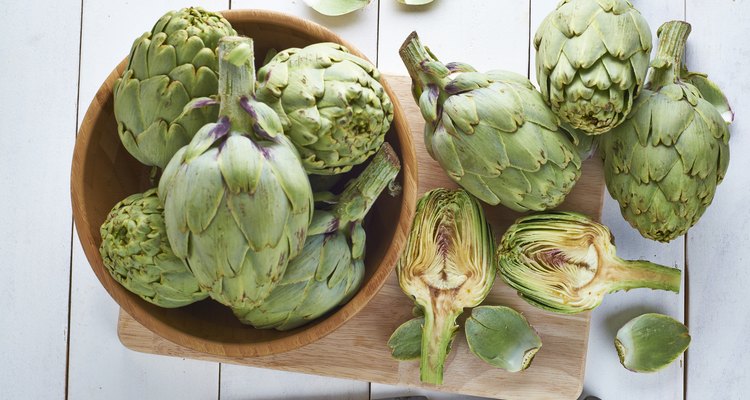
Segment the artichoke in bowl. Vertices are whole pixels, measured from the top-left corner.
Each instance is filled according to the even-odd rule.
[[[645,81],[652,44],[651,31],[645,18],[626,0],[563,0],[556,9],[543,20],[535,35],[537,81],[545,99],[559,117],[574,128],[591,135],[607,132],[624,121],[629,112]]]
[[[647,85],[638,99],[626,121],[600,140],[599,149],[603,159],[606,185],[613,198],[618,201],[623,217],[646,238],[664,242],[670,241],[683,234],[698,221],[712,201],[718,184],[723,180],[729,161],[729,131],[727,126],[733,116],[724,96],[718,88],[706,78],[686,71],[682,62],[685,45],[691,29],[690,25],[681,21],[672,21],[661,26],[658,32],[659,44]]]
[[[188,145],[179,150],[167,166],[159,184],[159,195],[164,201],[166,225],[170,243],[176,255],[188,261],[195,276],[213,299],[227,306],[248,308],[258,306],[270,293],[282,277],[290,259],[296,256],[302,249],[313,212],[313,197],[310,184],[294,147],[284,136],[279,119],[273,110],[253,98],[254,76],[252,39],[237,37],[224,37],[219,42],[219,92],[221,103],[218,122],[205,125]]]
[[[102,240],[100,248],[103,264],[114,279],[128,290],[145,300],[160,307],[171,308],[184,306],[208,298],[208,293],[202,289],[185,262],[174,255],[167,238],[163,207],[154,188],[143,193],[133,194],[115,205],[100,228]]]
[[[371,162],[356,179],[350,182],[339,197],[332,210],[316,209],[303,249],[289,264],[283,277],[279,283],[259,306],[247,309],[234,307],[233,312],[242,322],[261,329],[272,328],[283,331],[301,326],[323,315],[347,301],[357,292],[364,278],[365,234],[363,223],[364,218],[382,191],[394,180],[400,169],[398,157],[388,143],[384,143]]]
[[[218,106],[184,109],[191,100],[216,95],[218,90],[218,64],[216,50],[218,40],[224,36],[236,34],[229,22],[217,13],[209,12],[199,8],[187,8],[177,11],[170,11],[160,18],[151,30],[134,41],[123,76],[116,82],[114,90],[114,112],[121,141],[130,154],[143,164],[163,169],[178,150],[188,144],[197,131],[207,123],[217,121]]]
[[[292,48],[278,53],[258,71],[257,99],[270,105],[279,115],[286,134],[296,146],[306,170],[310,174],[333,175],[347,172],[355,165],[360,164],[375,153],[381,145],[393,119],[393,104],[379,80],[380,74],[373,64],[351,53],[344,46],[333,43],[318,43],[302,48]]]
[[[581,158],[572,137],[559,127],[559,121],[530,82],[523,76],[503,71],[477,72],[469,65],[457,63],[442,64],[421,43],[416,33],[412,33],[401,47],[400,54],[411,76],[413,93],[426,122],[424,136],[427,150],[453,180],[474,196],[491,205],[501,204],[515,211],[544,210],[559,206],[581,176]]]

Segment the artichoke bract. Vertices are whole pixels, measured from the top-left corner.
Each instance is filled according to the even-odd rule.
[[[678,293],[681,285],[681,270],[641,260],[629,261],[617,257],[612,235],[607,227],[581,214],[570,212],[547,212],[520,218],[510,226],[501,239],[497,255],[499,272],[504,281],[518,292],[520,296],[530,304],[552,312],[572,314],[589,310],[599,306],[605,295],[614,291],[641,288],[668,290]]]
[[[388,143],[384,144],[371,162],[358,177],[347,185],[332,210],[316,209],[303,250],[291,260],[282,279],[265,300],[257,307],[249,309],[236,308],[232,311],[242,322],[261,329],[272,328],[283,331],[301,326],[327,313],[336,307],[345,303],[357,292],[364,278],[365,233],[362,221],[381,192],[394,180],[400,169],[400,163],[397,156]]]
[[[387,344],[391,350],[391,354],[393,358],[402,361],[415,360],[420,358],[422,338],[422,328],[424,324],[424,317],[416,317],[404,323],[397,328],[390,337]]]
[[[206,124],[217,120],[218,106],[184,109],[191,100],[216,95],[218,90],[218,65],[216,51],[218,40],[224,36],[236,34],[229,22],[219,14],[206,11],[200,8],[186,8],[178,11],[170,11],[158,20],[151,32],[147,32],[135,41],[130,52],[126,68],[121,78],[117,80],[114,90],[114,111],[120,138],[127,151],[143,164],[164,168],[178,150],[188,144],[197,131]]]
[[[659,44],[647,85],[637,100],[632,112],[624,123],[602,138],[599,144],[600,153],[603,159],[606,185],[613,198],[618,201],[623,217],[646,238],[667,242],[683,234],[698,221],[712,201],[718,184],[723,180],[729,164],[729,130],[727,126],[733,115],[721,91],[706,78],[683,70],[682,61],[685,44],[691,28],[689,24],[679,21],[665,23],[658,31]]]
[[[332,175],[347,172],[355,165],[360,164],[375,153],[381,145],[393,119],[393,104],[379,81],[380,74],[373,64],[352,54],[343,46],[333,43],[318,43],[302,48],[291,48],[276,54],[271,61],[258,71],[258,99],[268,104],[279,114],[285,133],[297,147],[306,170],[311,174]]]
[[[479,358],[491,365],[512,372],[518,372],[528,368],[536,354],[542,346],[542,341],[536,332],[529,324],[524,316],[511,308],[502,306],[480,306],[473,309],[471,317],[466,320],[465,327],[466,338],[471,352]]]
[[[580,177],[581,159],[571,137],[558,126],[559,120],[550,110],[534,87],[525,77],[505,71],[477,72],[469,65],[457,63],[442,64],[421,44],[416,34],[412,32],[401,48],[400,53],[412,79],[412,89],[426,123],[424,137],[427,150],[453,180],[474,196],[491,205],[501,204],[515,211],[544,210],[555,207],[561,203]]]
[[[249,308],[259,305],[268,295],[281,278],[289,261],[301,251],[313,212],[313,197],[309,182],[293,145],[284,137],[278,117],[269,107],[253,99],[254,76],[252,39],[226,36],[219,41],[219,89],[221,104],[218,122],[208,124],[200,130],[189,144],[178,151],[165,170],[159,185],[159,195],[164,201],[166,228],[175,255],[188,261],[195,276],[213,299],[227,306]]]
[[[202,289],[186,264],[174,254],[168,241],[162,206],[154,188],[143,193],[133,194],[115,205],[100,228],[102,240],[100,248],[103,264],[114,279],[127,289],[147,301],[160,307],[171,308],[184,306],[208,297],[208,293]]]
[[[688,348],[691,340],[687,327],[683,324],[666,315],[654,313],[647,313],[639,316],[631,320],[618,330],[614,343],[621,363],[627,369],[636,372],[654,372],[664,368],[670,364]]]
[[[563,0],[554,11],[544,19],[535,35],[537,81],[545,99],[559,117],[573,127],[591,135],[607,132],[624,121],[629,112],[645,81],[652,44],[651,31],[645,18],[626,0]]]
[[[473,307],[482,302],[492,288],[496,272],[496,265],[493,257],[494,239],[491,228],[478,201],[463,190],[434,189],[423,196],[418,202],[413,224],[403,252],[396,266],[399,283],[404,293],[413,298],[417,306],[423,311],[424,321],[420,354],[420,378],[423,383],[442,384],[444,363],[457,329],[456,320],[466,307]]]

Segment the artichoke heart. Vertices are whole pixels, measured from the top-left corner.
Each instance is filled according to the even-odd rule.
[[[602,138],[599,144],[600,154],[603,159],[606,185],[613,198],[618,201],[623,217],[646,238],[663,242],[668,242],[686,233],[701,217],[714,198],[717,186],[725,176],[729,161],[729,130],[727,124],[733,119],[733,113],[720,89],[703,75],[688,72],[682,63],[685,45],[691,29],[690,25],[681,21],[672,21],[661,26],[658,32],[659,44],[647,85],[624,123]]]
[[[127,289],[147,301],[160,307],[171,308],[184,306],[208,297],[208,293],[202,289],[185,262],[174,255],[168,241],[164,218],[164,210],[154,188],[145,192],[132,195],[115,205],[100,228],[102,240],[100,251],[104,265],[114,279]]]
[[[457,330],[456,320],[466,307],[474,307],[483,301],[493,286],[496,271],[493,257],[494,243],[491,227],[487,222],[479,202],[462,190],[435,189],[425,194],[418,203],[412,229],[397,267],[399,283],[403,291],[414,299],[417,306],[423,311],[424,321],[421,345],[420,378],[424,383],[442,384],[445,359]]]
[[[186,8],[178,11],[170,11],[160,18],[151,31],[144,34],[134,42],[122,77],[116,81],[114,92],[114,112],[121,140],[127,151],[143,164],[164,168],[179,149],[188,144],[198,130],[206,124],[217,120],[218,107],[214,105],[200,108],[184,108],[191,100],[218,95],[218,63],[216,51],[218,40],[224,36],[236,34],[229,22],[218,13],[209,12],[199,8]]]
[[[647,313],[639,316],[631,320],[618,330],[615,341],[615,346],[622,365],[629,370],[636,372],[654,372],[664,368],[670,364],[688,348],[691,340],[687,327],[681,323],[668,316],[655,313]]]
[[[521,297],[532,305],[554,312],[571,314],[589,310],[599,306],[605,295],[614,291],[641,288],[659,289],[679,292],[681,283],[681,271],[676,268],[671,268],[646,261],[627,261],[616,256],[613,238],[608,228],[581,214],[569,212],[547,212],[520,218],[508,229],[501,239],[497,255],[500,274],[506,283],[516,290]]]
[[[291,260],[281,281],[258,307],[248,308],[234,308],[233,312],[244,323],[250,324],[257,328],[274,328],[282,331],[299,327],[327,313],[336,307],[345,303],[357,292],[364,278],[365,232],[362,223],[367,213],[380,194],[396,176],[400,169],[399,159],[389,144],[385,142],[371,162],[356,179],[350,182],[339,197],[337,203],[332,210],[316,209],[301,253]]]
[[[362,163],[376,152],[382,144],[393,119],[393,104],[379,81],[380,73],[370,62],[352,54],[344,46],[333,43],[317,43],[303,48],[291,48],[278,53],[263,67],[258,71],[258,99],[270,105],[279,115],[286,135],[290,138],[299,152],[304,166],[309,174],[332,175],[348,172],[354,166]]]
[[[626,0],[562,0],[556,9],[543,20],[535,35],[537,81],[545,100],[563,121],[589,135],[596,135],[609,131],[624,121],[644,84],[652,45],[651,31],[645,18]]]
[[[280,122],[273,110],[253,98],[254,76],[252,39],[228,36],[219,40],[219,90],[221,101],[218,122],[205,125],[188,145],[179,150],[165,170],[159,185],[159,196],[164,200],[165,218],[169,240],[176,255],[188,261],[195,276],[214,300],[231,307],[255,307],[265,299],[282,277],[289,261],[302,250],[313,211],[313,196],[310,185],[297,153],[292,144],[284,137]]]
[[[409,36],[400,49],[400,54],[411,76],[413,93],[425,120],[424,142],[429,153],[455,182],[477,198],[491,205],[501,204],[516,211],[536,210],[541,211],[559,206],[581,176],[581,159],[573,137],[558,126],[560,121],[552,112],[530,82],[523,76],[505,71],[476,72],[471,66],[461,63],[442,64],[423,46],[415,32]]]

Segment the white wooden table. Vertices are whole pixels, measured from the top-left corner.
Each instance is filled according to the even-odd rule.
[[[208,399],[306,399],[323,398],[372,399],[419,393],[436,399],[456,397],[396,387],[136,353],[124,348],[116,337],[117,305],[104,291],[89,266],[72,227],[69,187],[70,162],[78,125],[98,86],[128,51],[133,39],[148,29],[164,11],[196,4],[178,0],[133,0],[127,1],[41,0],[26,2],[2,0],[3,21],[0,27],[0,109],[5,120],[0,129],[0,350],[4,364],[0,369],[0,399]],[[667,245],[643,240],[621,217],[616,203],[607,197],[603,221],[612,228],[622,257],[644,258],[683,269],[686,281],[681,295],[645,290],[612,295],[593,313],[584,393],[608,400],[747,399],[750,394],[750,313],[748,309],[750,290],[749,248],[750,158],[750,141],[743,131],[745,115],[750,114],[750,75],[744,72],[750,63],[750,48],[745,47],[750,6],[748,0],[634,0],[655,31],[664,20],[687,19],[694,27],[688,46],[688,63],[692,70],[704,72],[724,88],[738,116],[732,130],[730,168],[712,206],[688,235]],[[199,3],[209,9],[265,8],[283,11],[321,23],[355,44],[385,72],[405,73],[396,49],[412,29],[444,60],[469,62],[480,70],[498,68],[533,74],[533,51],[528,42],[542,18],[554,7],[558,0],[439,0],[427,7],[409,9],[390,0],[374,0],[365,10],[340,18],[323,17],[308,9],[301,0],[212,0]],[[612,343],[615,330],[629,319],[645,311],[664,312],[687,322],[694,340],[686,356],[658,374],[634,374],[620,367]]]

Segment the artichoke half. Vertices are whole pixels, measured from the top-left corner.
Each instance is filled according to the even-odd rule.
[[[219,14],[206,11],[200,8],[186,8],[178,11],[170,11],[158,20],[154,27],[135,41],[130,52],[126,68],[121,78],[117,80],[114,90],[114,111],[120,138],[125,148],[141,163],[163,169],[178,150],[189,143],[198,130],[206,124],[217,120],[218,106],[183,109],[191,100],[216,95],[218,90],[218,66],[216,50],[218,40],[224,36],[236,34],[229,22]]]
[[[534,87],[525,77],[505,71],[477,72],[469,65],[457,63],[441,64],[420,42],[416,33],[411,33],[399,51],[411,77],[414,96],[426,121],[424,139],[427,150],[453,180],[474,196],[491,205],[501,204],[516,211],[545,210],[559,205],[580,177],[581,159],[571,137],[558,126],[559,120],[550,110]]]
[[[652,42],[651,31],[645,18],[626,0],[563,0],[556,9],[543,20],[535,36],[537,80],[543,96],[554,112],[565,122],[587,134],[594,135],[606,132],[623,122],[645,82]]]
[[[347,185],[332,210],[316,209],[303,249],[289,264],[283,277],[267,298],[257,307],[248,309],[236,308],[232,311],[243,322],[262,329],[271,328],[284,331],[301,326],[323,315],[336,307],[345,303],[357,292],[364,278],[365,232],[362,223],[367,213],[380,194],[396,176],[400,169],[400,163],[397,156],[388,143],[384,143],[371,162],[358,177]]]
[[[613,198],[618,201],[623,217],[647,239],[668,242],[683,234],[698,221],[712,201],[718,184],[723,180],[729,163],[729,131],[727,125],[733,115],[721,91],[704,76],[687,72],[682,65],[685,44],[691,28],[689,24],[679,21],[665,23],[658,31],[659,43],[656,57],[653,61],[648,83],[624,123],[602,138],[599,144],[600,153],[603,159],[606,185]]]
[[[179,150],[165,170],[159,185],[159,195],[164,201],[166,225],[170,242],[176,255],[188,261],[195,276],[213,299],[227,306],[248,308],[257,306],[266,298],[281,278],[289,261],[301,251],[313,212],[313,197],[309,182],[293,145],[284,137],[280,122],[273,110],[253,98],[254,77],[252,39],[236,37],[223,37],[219,42],[219,89],[221,104],[218,122],[205,125],[188,145]]]
[[[572,314],[589,310],[599,306],[605,295],[614,291],[641,288],[668,290],[678,293],[681,285],[681,270],[641,260],[629,261],[617,257],[612,235],[607,227],[592,220],[581,214],[569,212],[548,212],[520,218],[508,229],[501,239],[497,254],[500,274],[504,281],[517,291],[520,296],[530,304],[552,312]]]
[[[435,189],[425,194],[418,202],[412,228],[403,252],[396,268],[400,286],[405,293],[414,299],[417,306],[423,311],[424,319],[420,355],[420,378],[423,383],[442,384],[444,363],[457,329],[456,320],[464,308],[477,306],[488,294],[494,282],[496,267],[493,257],[494,237],[479,202],[462,190]]]
[[[175,256],[168,242],[162,206],[154,188],[145,192],[132,195],[115,205],[100,228],[102,240],[100,248],[103,264],[114,279],[127,289],[147,301],[160,307],[171,308],[184,306],[208,297],[208,293],[203,290],[184,261]]]
[[[354,165],[360,164],[375,153],[382,144],[393,118],[393,104],[379,81],[380,74],[373,64],[352,54],[343,46],[333,43],[318,43],[302,48],[291,48],[277,54],[263,67],[258,71],[258,99],[271,106],[279,115],[286,134],[297,148],[307,172],[311,174],[332,175],[348,172]]]

